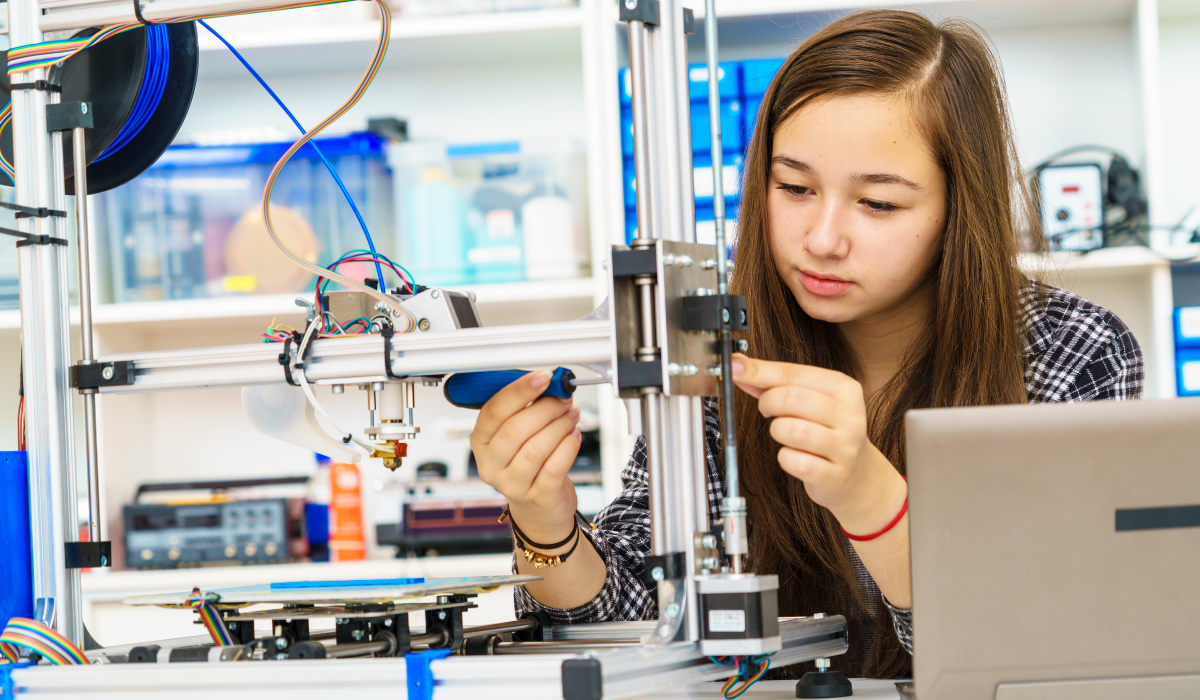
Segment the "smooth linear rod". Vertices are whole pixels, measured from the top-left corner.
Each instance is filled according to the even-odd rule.
[[[610,322],[606,320],[580,321],[396,335],[392,340],[391,368],[394,374],[402,376],[440,375],[453,372],[609,363],[612,355]],[[238,386],[284,382],[286,377],[278,359],[284,345],[279,343],[256,343],[247,345],[125,354],[100,357],[99,362],[131,361],[134,384],[101,388],[101,393],[118,393],[225,386]],[[305,365],[305,374],[312,382],[331,383],[384,376],[384,340],[378,336],[355,338],[322,339],[314,341]],[[290,353],[295,353],[296,344],[289,344]]]

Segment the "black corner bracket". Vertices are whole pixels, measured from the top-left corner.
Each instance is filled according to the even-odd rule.
[[[656,250],[652,249],[645,249],[614,250],[612,254],[612,274],[616,277],[623,277],[643,275],[656,275],[658,270]]]
[[[110,541],[95,542],[85,541],[83,542],[71,542],[65,543],[65,568],[70,569],[112,567],[112,546]]]
[[[599,659],[568,659],[563,661],[561,669],[562,693],[563,700],[600,700],[603,696],[602,667]]]
[[[47,131],[52,132],[65,131],[80,127],[93,128],[93,113],[90,102],[80,101],[70,101],[56,104],[47,104],[46,109],[46,115]]]
[[[78,364],[71,366],[70,372],[71,387],[78,389],[96,389],[113,386],[123,386],[133,384],[133,375],[130,361],[118,361],[114,362],[101,362],[86,364]]]
[[[660,25],[660,8],[658,0],[618,0],[620,14],[619,18],[621,22],[640,21],[648,25]]]
[[[644,564],[645,568],[643,579],[647,585],[656,585],[659,580],[677,580],[688,576],[686,557],[682,551],[663,555],[653,555],[644,557]]]

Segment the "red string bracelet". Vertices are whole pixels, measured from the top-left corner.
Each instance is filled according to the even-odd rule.
[[[875,540],[888,532],[897,525],[907,512],[908,508],[908,499],[906,494],[905,500],[898,514],[882,529],[872,534],[861,536],[853,535],[846,531],[844,527],[841,530],[844,536],[853,541],[861,542]],[[903,479],[907,482],[906,476],[901,475]]]

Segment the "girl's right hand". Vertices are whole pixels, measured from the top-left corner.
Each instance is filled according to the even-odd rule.
[[[582,440],[578,429],[579,409],[568,399],[540,396],[549,384],[551,373],[545,370],[527,374],[498,392],[480,410],[470,441],[482,480],[497,490],[508,500],[511,516],[531,539],[538,542],[557,542],[572,533],[577,504],[574,486],[567,475],[577,456]]]

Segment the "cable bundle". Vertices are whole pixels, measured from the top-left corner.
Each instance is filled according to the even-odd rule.
[[[729,678],[722,689],[722,696],[728,700],[733,700],[738,698],[763,677],[771,665],[769,655],[761,655],[750,657],[709,657],[711,662],[726,665],[731,661],[736,664],[738,674]],[[739,680],[744,681],[740,686],[734,687]]]
[[[189,606],[196,610],[203,624],[213,640],[214,646],[234,646],[235,642],[219,613],[209,601],[207,595],[202,594],[197,587],[186,601]]]
[[[33,620],[15,617],[10,619],[8,624],[0,636],[0,653],[4,658],[3,663],[17,662],[18,658],[15,648],[24,648],[41,655],[54,665],[85,665],[89,663],[83,652],[67,639],[54,630]]]

